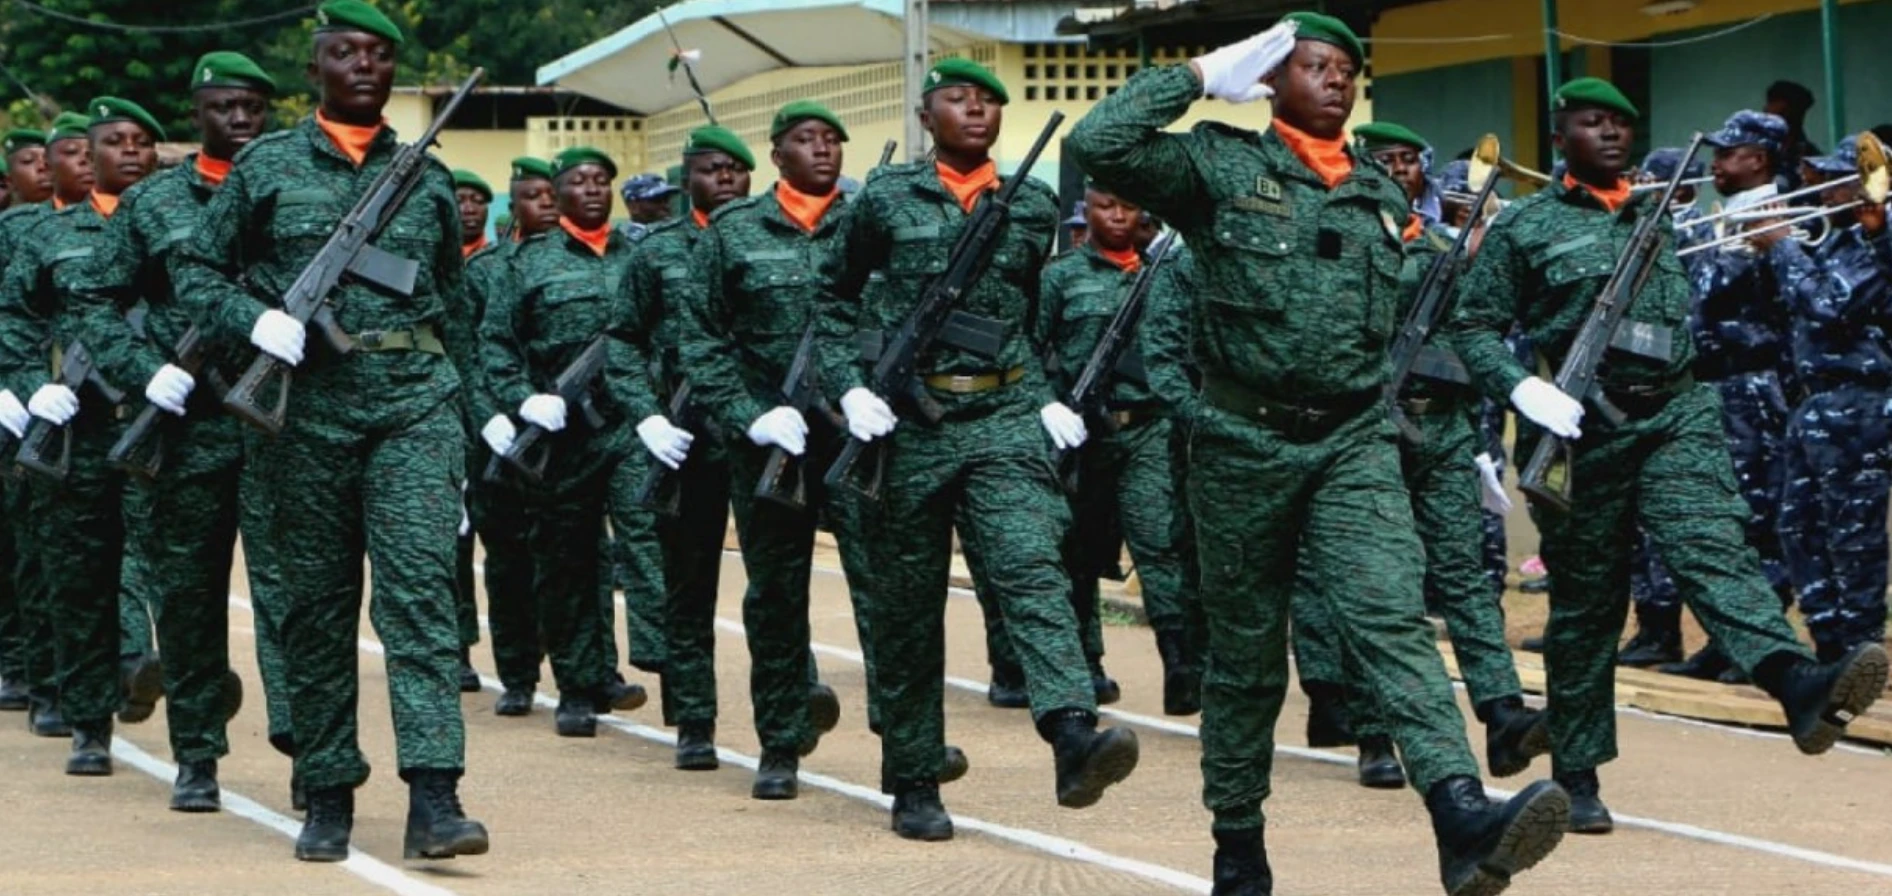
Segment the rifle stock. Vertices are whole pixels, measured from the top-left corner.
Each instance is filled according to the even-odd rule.
[[[652,458],[652,463],[634,496],[634,501],[638,506],[669,518],[680,516],[680,489],[677,470],[672,469],[659,460]],[[686,377],[677,387],[667,408],[667,417],[676,426],[689,430],[693,413],[691,401],[692,384]]]
[[[69,424],[54,424],[42,418],[32,417],[21,438],[15,461],[20,468],[53,482],[63,482],[70,471],[72,434]],[[114,407],[122,403],[126,397],[100,375],[88,350],[84,345],[76,342],[66,346],[55,381],[77,393],[90,384]],[[59,445],[56,455],[50,447],[56,438]]]

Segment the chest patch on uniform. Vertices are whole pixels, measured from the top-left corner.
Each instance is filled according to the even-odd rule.
[[[1262,213],[1279,217],[1291,217],[1291,209],[1285,198],[1285,193],[1280,183],[1264,175],[1259,175],[1256,180],[1255,195],[1236,197],[1233,202],[1235,207],[1242,210]]]

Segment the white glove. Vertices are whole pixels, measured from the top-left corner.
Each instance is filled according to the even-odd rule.
[[[1294,51],[1297,22],[1284,21],[1271,28],[1242,41],[1217,49],[1194,60],[1204,84],[1204,95],[1234,103],[1246,103],[1274,96],[1274,89],[1260,83],[1260,79],[1280,66]]]
[[[747,429],[748,438],[758,446],[778,446],[791,455],[800,456],[805,452],[808,428],[802,413],[791,407],[784,406],[774,408],[754,420]]]
[[[1041,423],[1058,449],[1068,451],[1080,447],[1087,439],[1088,434],[1082,417],[1063,403],[1054,402],[1042,407],[1040,413]]]
[[[1558,437],[1572,440],[1581,436],[1579,425],[1586,410],[1580,402],[1567,395],[1548,382],[1538,377],[1529,377],[1518,384],[1510,394],[1510,401],[1524,416]]]
[[[72,389],[58,383],[49,383],[38,390],[29,400],[28,407],[31,414],[55,425],[62,426],[68,423],[79,411],[79,401]]]
[[[304,325],[280,310],[271,309],[264,312],[253,327],[251,335],[251,343],[259,349],[291,366],[297,365],[303,360],[306,338],[306,329]]]
[[[194,378],[186,371],[174,365],[164,364],[145,387],[145,396],[150,403],[170,413],[180,416],[185,415],[185,402],[195,386]]]
[[[3,427],[16,438],[23,436],[26,427],[30,421],[29,412],[10,391],[0,389],[0,427]]]
[[[472,533],[472,527],[470,519],[470,511],[466,497],[468,484],[464,481],[461,486],[462,508],[462,518],[458,528],[458,536],[463,539]]]
[[[480,432],[481,438],[496,455],[505,455],[509,453],[517,436],[517,429],[509,417],[503,414],[495,414],[482,428]]]
[[[1481,453],[1474,458],[1483,488],[1482,505],[1486,511],[1501,516],[1508,514],[1514,506],[1503,486],[1498,465],[1489,453]]]
[[[675,426],[662,415],[653,415],[640,422],[636,428],[636,433],[648,451],[661,462],[672,469],[678,469],[686,459],[694,437],[689,431]]]
[[[558,432],[563,430],[567,421],[567,402],[560,396],[547,394],[538,394],[530,397],[523,401],[517,415],[531,425],[535,425],[548,432]]]
[[[889,405],[877,395],[864,387],[855,387],[843,395],[840,401],[842,411],[847,420],[849,431],[858,440],[865,442],[887,435],[895,426],[897,419]]]

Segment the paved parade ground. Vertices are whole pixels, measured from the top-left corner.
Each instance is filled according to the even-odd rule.
[[[1060,810],[1053,799],[1051,758],[1022,711],[987,706],[980,615],[971,595],[957,591],[948,608],[948,738],[971,756],[972,773],[942,791],[959,837],[941,845],[896,839],[878,790],[878,741],[865,729],[863,679],[842,579],[832,570],[815,574],[814,630],[822,673],[844,700],[843,722],[802,765],[803,795],[794,802],[757,803],[747,795],[757,750],[746,693],[747,658],[739,629],[742,570],[733,553],[725,561],[718,648],[724,765],[716,772],[676,772],[651,677],[632,673],[654,696],[643,709],[602,719],[597,740],[559,739],[552,732],[549,671],[535,713],[521,720],[493,715],[498,683],[465,698],[469,771],[461,790],[469,813],[492,831],[490,855],[439,863],[405,863],[400,857],[406,789],[396,780],[383,663],[367,625],[361,645],[363,743],[376,772],[359,796],[353,860],[339,866],[298,863],[290,857],[300,818],[289,806],[289,761],[267,746],[249,615],[240,580],[232,601],[232,648],[249,697],[230,729],[233,753],[221,765],[225,812],[208,817],[167,811],[171,776],[162,710],[147,724],[118,727],[116,777],[78,780],[62,774],[68,743],[31,737],[15,714],[0,731],[0,894],[412,894],[638,893],[646,896],[824,896],[828,894],[1027,894],[1112,896],[1209,891],[1209,817],[1200,805],[1194,720],[1160,716],[1160,664],[1147,629],[1111,626],[1107,667],[1124,684],[1124,701],[1106,710],[1106,724],[1133,726],[1142,741],[1142,766],[1091,811]],[[1625,759],[1603,769],[1603,796],[1616,814],[1617,832],[1601,838],[1576,837],[1509,892],[1552,896],[1707,894],[1847,896],[1892,892],[1892,761],[1881,751],[1845,744],[1820,759],[1802,758],[1782,736],[1624,711],[1617,716]],[[1436,859],[1423,806],[1413,793],[1362,790],[1354,781],[1352,752],[1301,748],[1306,701],[1292,692],[1282,718],[1267,842],[1281,896],[1437,893]],[[481,644],[474,663],[490,675],[490,655]]]

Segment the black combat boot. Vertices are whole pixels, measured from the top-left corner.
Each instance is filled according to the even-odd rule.
[[[28,708],[30,703],[28,691],[24,685],[17,681],[11,680],[0,680],[0,711],[24,711]]]
[[[460,652],[459,659],[459,690],[463,693],[479,693],[482,689],[482,683],[479,673],[470,662],[470,647],[463,647]]]
[[[1571,799],[1560,786],[1552,781],[1537,781],[1503,804],[1488,801],[1481,783],[1471,776],[1457,776],[1438,781],[1426,796],[1440,861],[1442,883],[1447,896],[1493,896],[1506,888],[1514,875],[1535,866],[1555,849],[1568,829]]]
[[[1228,831],[1216,830],[1213,834],[1216,845],[1213,863],[1213,887],[1210,896],[1272,896],[1272,874],[1266,856],[1263,828]]]
[[[1722,673],[1732,668],[1732,663],[1712,641],[1680,663],[1666,663],[1657,667],[1658,672],[1675,675],[1706,681],[1716,681]]]
[[[153,714],[157,701],[163,697],[162,667],[157,657],[146,654],[121,658],[121,693],[123,697],[118,716],[119,721],[129,724],[142,723]]]
[[[993,665],[992,669],[991,680],[988,690],[988,701],[992,706],[1000,708],[1028,708],[1030,704],[1022,670],[1015,666]]]
[[[404,858],[450,859],[456,856],[484,855],[489,849],[489,836],[483,825],[466,817],[457,794],[458,772],[439,770],[414,770],[403,776],[409,778],[410,800],[404,842]]]
[[[680,770],[699,771],[717,770],[719,762],[714,744],[714,722],[682,722],[677,727],[677,743],[675,755],[675,767]]]
[[[1101,657],[1087,660],[1096,703],[1100,705],[1114,704],[1121,699],[1121,689],[1119,683],[1108,675],[1102,667]]]
[[[309,804],[309,797],[300,771],[292,771],[291,784],[291,804],[294,811],[307,813]]]
[[[824,735],[834,730],[838,725],[841,712],[841,707],[835,691],[824,683],[817,682],[810,685],[808,700],[808,710],[810,724],[817,735]]]
[[[794,754],[765,750],[762,754],[752,788],[752,798],[759,800],[792,800],[798,796],[798,757]]]
[[[1053,745],[1056,774],[1056,792],[1059,805],[1068,808],[1084,808],[1096,804],[1107,788],[1127,778],[1138,764],[1139,748],[1135,732],[1121,728],[1098,730],[1096,714],[1080,709],[1065,709],[1048,714],[1037,724],[1041,736]]]
[[[1835,663],[1818,664],[1790,653],[1777,653],[1765,659],[1754,675],[1757,684],[1782,704],[1795,745],[1803,754],[1816,755],[1826,752],[1843,736],[1846,725],[1862,714],[1884,693],[1888,672],[1888,655],[1880,644],[1866,643],[1854,647]]]
[[[102,722],[73,726],[72,747],[65,771],[68,776],[109,776],[114,772],[110,751],[113,729],[112,721],[108,718]]]
[[[894,784],[894,799],[892,808],[891,829],[904,839],[934,842],[950,840],[954,836],[953,824],[941,801],[937,783],[932,781],[899,781]]]
[[[1617,666],[1647,668],[1682,661],[1683,655],[1679,615],[1680,611],[1678,607],[1671,609],[1652,609],[1646,612],[1639,611],[1637,617],[1637,632],[1618,654]]]
[[[559,737],[595,737],[597,724],[596,710],[593,696],[582,694],[561,694],[555,713],[555,730]]]
[[[27,716],[29,730],[36,736],[50,738],[70,737],[72,733],[72,728],[63,717],[63,713],[55,699],[48,695],[31,694]]]
[[[354,813],[354,791],[352,787],[311,790],[307,792],[307,813],[304,825],[297,839],[295,853],[297,860],[312,862],[339,862],[347,860]]]
[[[494,711],[497,716],[522,717],[530,714],[534,701],[535,688],[530,687],[506,688],[495,704]]]
[[[220,811],[220,790],[217,780],[217,763],[215,759],[179,763],[170,806],[171,810],[188,813],[204,813]]]
[[[593,700],[593,714],[605,714],[615,711],[633,711],[645,705],[649,701],[646,689],[638,684],[626,682],[621,675],[614,673],[613,677],[594,689]]]
[[[1395,753],[1391,737],[1384,735],[1371,735],[1360,738],[1358,746],[1357,774],[1360,785],[1374,789],[1396,789],[1405,786],[1406,781],[1401,764]]]
[[[1609,834],[1613,829],[1613,819],[1607,807],[1600,798],[1600,781],[1594,769],[1557,774],[1554,779],[1568,793],[1570,802],[1569,829],[1572,833],[1589,834]]]
[[[1486,724],[1487,760],[1492,774],[1497,777],[1509,777],[1527,770],[1534,758],[1549,753],[1551,745],[1546,712],[1524,706],[1521,698],[1514,696],[1488,701],[1477,708],[1478,717]]]
[[[1351,727],[1345,703],[1345,687],[1339,684],[1317,681],[1303,681],[1302,686],[1309,699],[1309,707],[1306,734],[1307,746],[1323,748],[1353,745],[1358,741]]]
[[[219,692],[222,717],[226,723],[234,719],[242,707],[244,698],[244,690],[241,677],[233,670],[226,670],[222,678]]]
[[[969,771],[969,759],[967,755],[961,748],[950,744],[945,747],[944,755],[939,774],[938,782],[942,784],[954,782],[964,777]]]
[[[1174,716],[1193,715],[1201,710],[1201,673],[1189,654],[1185,632],[1167,629],[1156,633],[1157,648],[1164,667],[1163,690],[1164,714]]]

